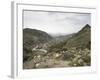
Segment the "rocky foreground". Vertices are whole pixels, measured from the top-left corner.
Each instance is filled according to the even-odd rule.
[[[42,51],[34,51],[32,52],[33,54],[28,61],[25,62],[23,68],[25,69],[40,68],[47,68],[62,67],[73,67],[86,66],[90,66],[91,65],[91,61],[90,50],[86,48],[87,49],[80,50],[82,49],[77,49],[73,47],[74,48],[72,48],[68,50],[63,50],[59,52],[54,52],[46,53]]]

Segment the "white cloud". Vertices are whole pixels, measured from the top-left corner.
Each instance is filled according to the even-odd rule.
[[[86,14],[85,12],[85,14],[81,13],[67,13],[55,12],[51,12],[35,11],[24,11],[24,28],[28,28],[37,29],[50,33],[54,34],[61,33],[61,34],[64,33],[68,34],[77,32],[78,31],[83,27],[85,26],[83,25],[90,24],[91,26],[91,16],[90,14]]]

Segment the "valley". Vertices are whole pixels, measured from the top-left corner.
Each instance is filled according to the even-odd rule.
[[[61,35],[59,36],[53,36],[45,32],[40,30],[32,29],[27,28],[23,29],[23,69],[33,69],[50,68],[67,67],[79,67],[90,66],[91,64],[91,28],[87,23],[81,30],[76,33],[74,33],[62,36]]]

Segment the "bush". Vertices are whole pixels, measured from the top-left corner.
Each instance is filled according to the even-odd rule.
[[[64,60],[72,60],[70,59],[74,57],[73,53],[67,52],[66,52],[61,55],[63,55],[62,58]]]

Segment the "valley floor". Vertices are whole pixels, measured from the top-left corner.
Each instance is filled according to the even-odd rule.
[[[90,50],[86,48],[87,49],[80,50],[82,49],[76,50],[75,48],[71,48],[73,49],[70,49],[66,51],[54,52],[46,53],[42,51],[38,51],[40,50],[34,52],[34,51],[32,52],[37,53],[35,55],[31,56],[31,59],[24,62],[23,67],[25,69],[35,69],[46,68],[50,68],[65,67],[73,67],[86,66],[90,66],[91,64]]]

